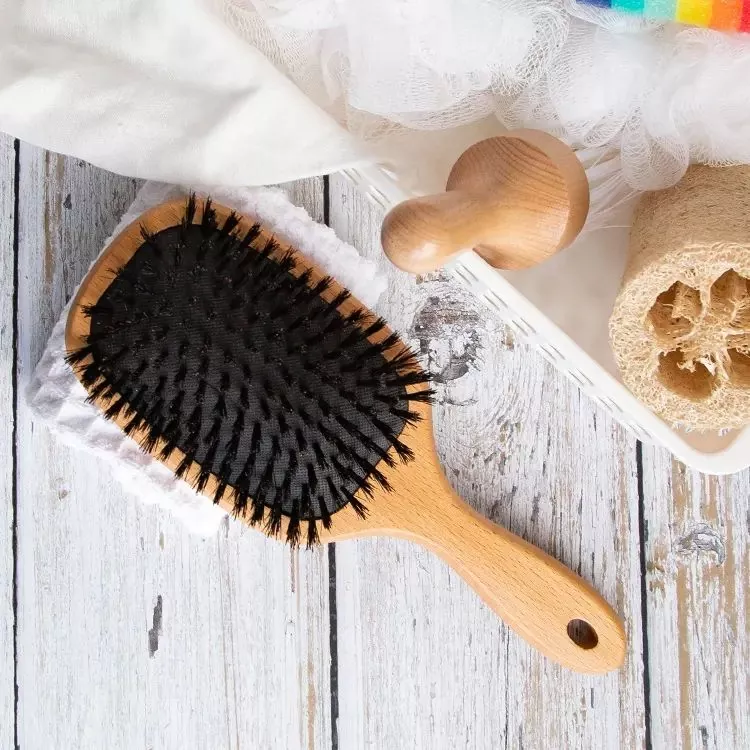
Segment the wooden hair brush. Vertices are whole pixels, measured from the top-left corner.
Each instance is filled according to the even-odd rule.
[[[82,283],[66,322],[67,359],[94,402],[147,452],[246,523],[285,537],[292,545],[384,534],[410,539],[436,552],[462,576],[493,610],[541,652],[571,669],[602,673],[622,665],[625,643],[622,624],[607,603],[583,580],[545,553],[477,514],[452,491],[439,466],[432,438],[429,379],[397,336],[336,283],[290,249],[283,249],[259,226],[222,207],[190,198],[186,203],[172,202],[148,211],[114,240]]]

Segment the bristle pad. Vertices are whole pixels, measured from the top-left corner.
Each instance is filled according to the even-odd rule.
[[[199,223],[186,222],[153,235],[143,231],[143,243],[96,302],[84,310],[91,323],[84,364],[74,351],[68,357],[92,392],[123,397],[130,433],[136,425],[146,431],[141,444],[164,459],[176,449],[185,454],[177,475],[194,468],[194,485],[203,490],[210,475],[218,482],[214,498],[233,499],[236,511],[258,522],[268,508],[267,530],[277,532],[281,515],[290,518],[291,542],[297,542],[299,522],[307,523],[306,539],[317,539],[316,520],[327,526],[331,516],[349,502],[362,513],[361,501],[383,477],[375,468],[381,461],[410,455],[398,438],[410,418],[408,385],[428,380],[408,353],[391,366],[382,347],[357,334],[373,324],[372,316],[346,316],[319,296],[329,284],[318,284],[312,294],[309,276],[300,277],[290,256],[279,257],[275,244],[262,240],[257,226],[241,231],[232,218],[228,230],[219,225],[211,205],[205,205]],[[185,213],[191,220],[197,213],[191,201]],[[389,357],[399,350],[388,340]],[[111,410],[111,418],[123,412]]]

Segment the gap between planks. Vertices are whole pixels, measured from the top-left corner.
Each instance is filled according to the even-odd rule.
[[[5,417],[0,424],[0,750],[14,750],[17,738],[15,716],[16,694],[16,579],[15,571],[16,527],[15,447],[16,417],[15,411],[16,389],[14,365],[16,344],[15,335],[16,279],[16,219],[17,143],[8,136],[0,134],[0,409]]]

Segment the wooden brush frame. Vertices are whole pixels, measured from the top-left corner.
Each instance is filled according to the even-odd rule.
[[[567,667],[581,672],[602,673],[618,668],[624,661],[625,639],[623,624],[605,600],[586,582],[551,556],[476,513],[453,491],[441,469],[433,441],[430,405],[412,402],[410,408],[422,416],[420,423],[406,427],[399,438],[413,450],[415,457],[410,463],[388,467],[383,460],[377,465],[393,488],[390,492],[376,486],[372,498],[361,497],[369,512],[363,520],[349,504],[332,515],[331,530],[321,529],[321,541],[325,543],[360,537],[384,535],[407,539],[430,549],[450,565],[509,626],[544,654]],[[105,251],[84,280],[71,307],[64,336],[69,353],[84,347],[90,330],[90,321],[83,309],[96,303],[117,273],[142,244],[141,226],[153,234],[182,222],[185,209],[184,201],[176,201],[152,208],[122,232]],[[312,284],[326,275],[299,254],[295,273],[312,270]],[[345,314],[363,306],[351,296],[338,309]],[[184,456],[178,449],[164,463],[174,471]],[[233,492],[227,492],[219,505],[234,514]],[[343,287],[334,283],[322,297],[331,301]],[[226,219],[231,210],[214,204],[218,220]],[[218,481],[212,476],[203,494],[214,495]],[[198,471],[196,464],[189,470],[186,481],[195,480]],[[372,338],[380,342],[391,333],[386,329]],[[238,229],[247,231],[253,222],[242,219]],[[100,399],[96,406],[106,410],[110,400]],[[122,414],[114,420],[122,428],[127,420]],[[203,207],[200,202],[194,221],[201,219]],[[150,453],[158,460],[161,442]],[[282,521],[282,534],[286,533],[286,520]]]

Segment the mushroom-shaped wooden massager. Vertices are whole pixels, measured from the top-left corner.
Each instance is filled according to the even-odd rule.
[[[407,200],[393,208],[385,218],[382,229],[382,244],[387,255],[396,266],[408,272],[421,273],[434,270],[461,253],[473,249],[495,268],[514,270],[536,265],[571,243],[582,229],[589,207],[589,188],[584,169],[572,149],[551,135],[537,130],[519,130],[475,143],[461,155],[450,172],[445,193]]]

